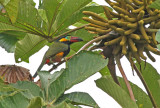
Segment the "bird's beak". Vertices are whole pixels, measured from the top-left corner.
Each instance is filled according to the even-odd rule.
[[[83,41],[81,38],[77,37],[71,36],[70,42],[78,42]]]

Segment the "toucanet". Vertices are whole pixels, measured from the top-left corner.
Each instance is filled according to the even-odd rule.
[[[44,65],[47,64],[49,65],[54,63],[56,62],[60,62],[62,58],[66,56],[70,51],[70,46],[71,44],[76,42],[83,41],[81,38],[68,35],[62,37],[58,39],[56,40],[58,41],[54,42],[50,47],[49,45],[49,48],[44,55],[41,63],[36,72],[33,76],[34,78],[38,75],[37,71],[38,73]]]

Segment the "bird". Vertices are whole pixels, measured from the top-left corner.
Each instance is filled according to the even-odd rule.
[[[63,58],[69,54],[70,50],[70,45],[73,43],[83,41],[81,38],[69,35],[64,35],[66,36],[63,36],[58,39],[50,46],[49,47],[49,48],[44,55],[41,63],[38,68],[36,72],[33,76],[33,78],[36,78],[38,74],[38,73],[46,63],[47,64],[49,65],[57,62],[60,62],[62,58]]]

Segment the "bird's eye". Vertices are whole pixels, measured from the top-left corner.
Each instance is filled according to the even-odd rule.
[[[64,37],[68,40],[70,40],[71,37],[69,36]]]

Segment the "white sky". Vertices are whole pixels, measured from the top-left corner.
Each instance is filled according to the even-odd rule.
[[[96,74],[92,76],[86,80],[81,83],[74,86],[70,89],[66,93],[76,91],[86,92],[90,94],[98,104],[100,107],[101,108],[121,108],[113,98],[109,96],[108,95],[98,88],[96,86],[94,81],[99,78],[101,77],[99,73],[96,73]],[[48,47],[45,46],[37,53],[30,57],[30,62],[29,64],[24,62],[17,64],[15,63],[14,58],[14,54],[7,53],[5,50],[0,47],[0,65],[11,64],[11,65],[14,64],[25,67],[26,68],[30,69],[30,71],[33,75],[41,62],[41,58],[42,59],[44,54]],[[128,79],[132,82],[136,84],[144,90],[144,88],[141,82],[135,73],[135,76],[132,75],[132,72],[130,68],[130,64],[128,63],[127,59],[124,58],[120,61],[122,61],[122,65],[126,74]],[[155,56],[157,60],[155,61],[157,62],[153,63],[149,60],[147,61],[151,63],[157,70],[160,70],[160,65],[159,67],[160,61],[160,57],[156,56]],[[107,4],[103,1],[105,0],[92,0],[94,1],[101,5],[105,5]],[[47,69],[49,67],[45,65],[43,69]],[[118,76],[121,76],[119,72],[119,71],[117,72]],[[40,1],[38,0],[33,0],[36,1]],[[60,69],[59,67],[58,70]],[[88,107],[83,107],[86,108]]]

